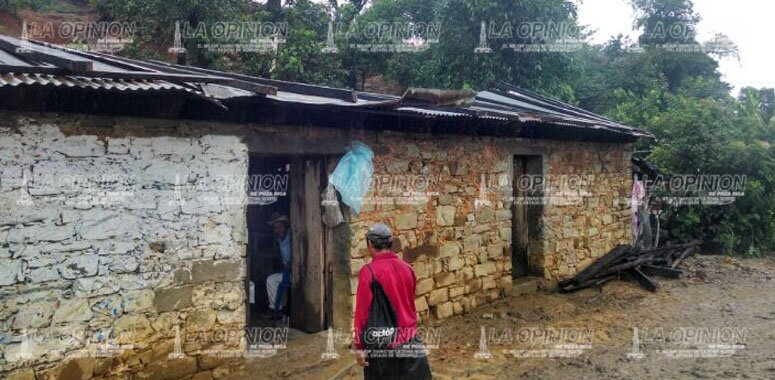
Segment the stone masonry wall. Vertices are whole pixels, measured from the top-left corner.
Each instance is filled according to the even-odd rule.
[[[218,178],[239,178],[247,175],[248,149],[243,125],[85,116],[49,117],[38,120],[11,114],[0,115],[0,311],[0,376],[23,378],[34,370],[39,378],[56,378],[66,370],[106,378],[132,372],[139,378],[228,378],[236,363],[201,352],[213,348],[245,348],[241,340],[215,344],[207,333],[221,328],[240,332],[245,326],[244,280],[246,231],[244,187],[226,185]],[[375,178],[360,215],[349,214],[349,274],[333,288],[349,287],[353,311],[358,272],[368,262],[364,233],[373,222],[389,222],[396,235],[396,249],[413,267],[418,278],[416,304],[422,320],[441,319],[468,311],[508,294],[512,288],[512,186],[515,154],[541,155],[544,177],[586,177],[576,201],[543,205],[538,229],[542,238],[531,247],[530,270],[550,282],[569,277],[615,246],[630,241],[628,198],[630,191],[630,145],[460,136],[436,136],[387,132],[367,133],[364,140],[374,151]],[[251,126],[253,134],[286,136],[289,141],[323,137],[344,142],[349,134],[306,127],[301,137],[287,128]],[[111,343],[133,345],[115,357],[69,359],[74,354],[106,339]],[[184,337],[181,358],[170,360],[177,325]],[[71,178],[70,182],[50,184],[51,179]],[[65,334],[78,339],[50,339]],[[201,341],[189,338],[202,331]]]
[[[541,255],[532,259],[537,263],[546,279],[553,281],[569,278],[618,245],[631,243],[631,214],[628,200],[631,193],[632,183],[630,163],[632,149],[627,145],[610,144],[575,143],[558,145],[552,152],[547,169],[547,175],[564,178],[588,178],[582,186],[588,193],[577,202],[566,205],[550,205],[544,209],[544,228]]]
[[[607,144],[431,136],[383,132],[367,141],[374,151],[375,178],[361,214],[353,217],[351,293],[354,305],[358,272],[368,260],[365,239],[366,228],[374,222],[389,222],[398,237],[394,248],[413,266],[418,279],[416,305],[422,319],[440,319],[465,312],[506,294],[511,290],[512,194],[513,158],[517,147],[525,147],[543,153],[543,172],[544,176],[595,178],[581,187],[587,194],[569,205],[544,205],[542,217],[542,237],[530,258],[531,271],[551,281],[569,277],[617,244],[629,242],[629,224],[626,197],[629,193],[629,146],[624,144]],[[426,197],[413,204],[405,199],[406,191],[424,190]],[[423,179],[430,183],[423,187]]]
[[[243,329],[245,316],[244,289],[245,193],[243,188],[212,190],[217,176],[244,176],[247,172],[247,151],[238,137],[217,135],[200,124],[91,117],[62,117],[37,120],[3,113],[0,123],[0,333],[0,378],[36,378],[123,378],[131,371],[137,379],[188,378],[199,371],[201,378],[227,378],[230,369],[226,360],[199,354],[201,350],[214,347],[207,334],[217,328]],[[167,359],[173,350],[177,325],[184,338],[180,358]],[[117,349],[106,357],[94,358],[93,349],[106,341]],[[190,340],[191,334],[205,332],[200,340]],[[237,347],[240,337],[223,345]]]

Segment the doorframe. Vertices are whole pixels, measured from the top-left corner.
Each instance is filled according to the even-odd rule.
[[[531,186],[530,190],[523,189],[518,183],[523,175],[539,175],[545,178],[544,161],[544,154],[518,154],[513,156],[512,194],[514,198],[512,205],[512,278],[518,278],[540,273],[537,260],[531,259],[541,255],[543,247],[543,233],[541,224],[543,216],[543,203],[535,204],[531,202],[521,202],[517,200],[527,197],[543,199],[543,187],[537,190]]]

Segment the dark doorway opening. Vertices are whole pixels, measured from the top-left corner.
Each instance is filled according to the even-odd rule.
[[[268,276],[282,271],[283,267],[277,244],[272,231],[272,227],[268,224],[273,213],[290,216],[290,181],[291,163],[289,158],[274,157],[251,156],[249,160],[248,194],[249,204],[247,208],[248,240],[247,261],[248,285],[248,326],[270,326],[272,321],[269,317],[268,297],[266,289],[266,281]],[[290,301],[285,303],[290,306]]]
[[[544,196],[543,189],[545,185],[543,171],[543,161],[541,155],[518,155],[514,157],[513,190],[514,201],[512,205],[513,209],[512,232],[512,277],[517,278],[540,273],[539,263],[542,253],[542,235],[541,222]]]
[[[248,192],[250,203],[247,209],[248,237],[247,269],[248,327],[260,327],[273,325],[268,306],[269,302],[266,283],[268,276],[282,271],[283,267],[276,240],[268,223],[273,213],[279,213],[290,218],[291,255],[290,287],[287,292],[285,306],[289,327],[307,332],[318,332],[330,326],[332,313],[332,261],[330,230],[323,225],[321,203],[332,161],[328,157],[305,156],[275,156],[253,155],[249,161],[249,181]]]

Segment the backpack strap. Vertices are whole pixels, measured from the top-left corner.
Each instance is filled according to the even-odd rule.
[[[368,264],[366,264],[366,266],[371,274],[372,280],[372,282],[379,282],[376,278],[376,277],[370,265],[370,263]]]

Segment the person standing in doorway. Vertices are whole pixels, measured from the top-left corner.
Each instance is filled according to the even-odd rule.
[[[363,367],[365,380],[378,379],[402,379],[423,380],[432,378],[426,355],[421,342],[417,335],[417,315],[415,303],[416,277],[412,267],[396,255],[391,249],[393,238],[391,228],[381,222],[370,227],[366,236],[367,248],[372,260],[360,270],[356,299],[356,306],[354,324],[357,363]],[[370,330],[375,331],[371,325],[380,317],[374,314],[389,314],[393,326],[377,329],[381,333],[369,336]],[[390,336],[386,349],[369,350],[372,338],[381,339],[386,335]]]
[[[287,216],[277,213],[272,213],[269,224],[272,226],[273,233],[275,240],[275,245],[278,249],[282,261],[283,267],[282,272],[272,274],[266,278],[266,287],[270,311],[276,323],[280,320],[281,312],[285,301],[283,296],[290,286],[291,252],[291,239],[290,222]]]

